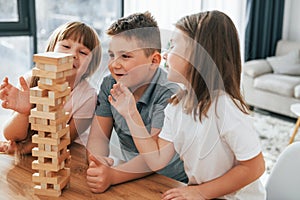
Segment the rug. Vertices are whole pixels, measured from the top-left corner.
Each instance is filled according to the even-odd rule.
[[[270,173],[273,167],[276,162],[278,157],[282,151],[286,148],[289,143],[290,136],[291,136],[294,130],[296,119],[293,119],[274,114],[262,111],[254,111],[250,114],[254,117],[254,126],[258,133],[261,141],[262,149],[266,164],[266,173]],[[295,138],[295,142],[300,140],[300,133],[298,133]]]

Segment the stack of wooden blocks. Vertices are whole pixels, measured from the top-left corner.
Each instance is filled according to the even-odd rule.
[[[32,155],[39,158],[32,162],[32,169],[39,171],[33,174],[32,179],[35,184],[34,189],[34,194],[59,197],[62,193],[62,189],[69,186],[70,178],[70,168],[67,168],[66,164],[70,161],[70,153],[67,147],[70,142],[70,133],[67,121],[70,115],[63,108],[63,104],[67,99],[71,91],[65,76],[69,76],[72,72],[73,64],[73,57],[69,54],[49,52],[44,53],[35,54],[33,60],[36,64],[32,72],[33,76],[39,77],[38,86],[34,87],[30,89],[30,103],[34,104],[37,106],[31,110],[29,120],[31,124],[31,129],[36,131],[39,133],[32,136],[32,142],[37,143],[37,147],[32,149]]]

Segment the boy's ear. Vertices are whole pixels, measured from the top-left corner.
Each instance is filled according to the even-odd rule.
[[[154,64],[159,65],[161,61],[161,54],[159,52],[155,52],[152,56],[152,64]]]

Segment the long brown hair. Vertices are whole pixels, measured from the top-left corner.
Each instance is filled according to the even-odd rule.
[[[244,101],[240,91],[241,64],[239,38],[237,31],[231,19],[225,14],[219,11],[207,11],[183,17],[175,24],[176,28],[182,31],[190,37],[194,42],[192,54],[189,59],[190,67],[186,78],[190,84],[185,91],[177,94],[171,99],[171,103],[176,104],[181,100],[183,100],[183,105],[187,113],[189,114],[193,113],[195,118],[199,116],[200,121],[207,113],[213,100],[218,100],[218,94],[215,95],[215,91],[223,90],[229,95],[237,107],[244,113],[248,113],[247,105]],[[237,99],[239,103],[235,101]]]

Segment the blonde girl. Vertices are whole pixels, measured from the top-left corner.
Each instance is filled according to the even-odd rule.
[[[50,37],[46,50],[48,52],[58,52],[72,54],[74,59],[73,66],[73,71],[72,75],[68,76],[67,80],[71,89],[70,99],[65,102],[64,109],[70,113],[70,117],[68,121],[70,132],[71,141],[73,141],[79,136],[84,139],[82,135],[89,126],[95,109],[97,96],[96,91],[88,82],[86,79],[92,75],[100,65],[101,57],[101,49],[99,37],[94,29],[85,23],[79,22],[67,22],[56,29]],[[34,131],[30,131],[29,116],[32,106],[29,101],[29,88],[36,86],[39,79],[38,77],[32,77],[30,74],[19,78],[21,89],[19,89],[10,84],[7,77],[3,80],[0,89],[0,98],[2,101],[2,107],[6,109],[10,109],[15,111],[11,117],[4,126],[3,133],[8,142],[2,142],[0,150],[8,152],[13,152],[17,149],[20,153],[30,153],[33,146],[31,142],[31,137]]]

